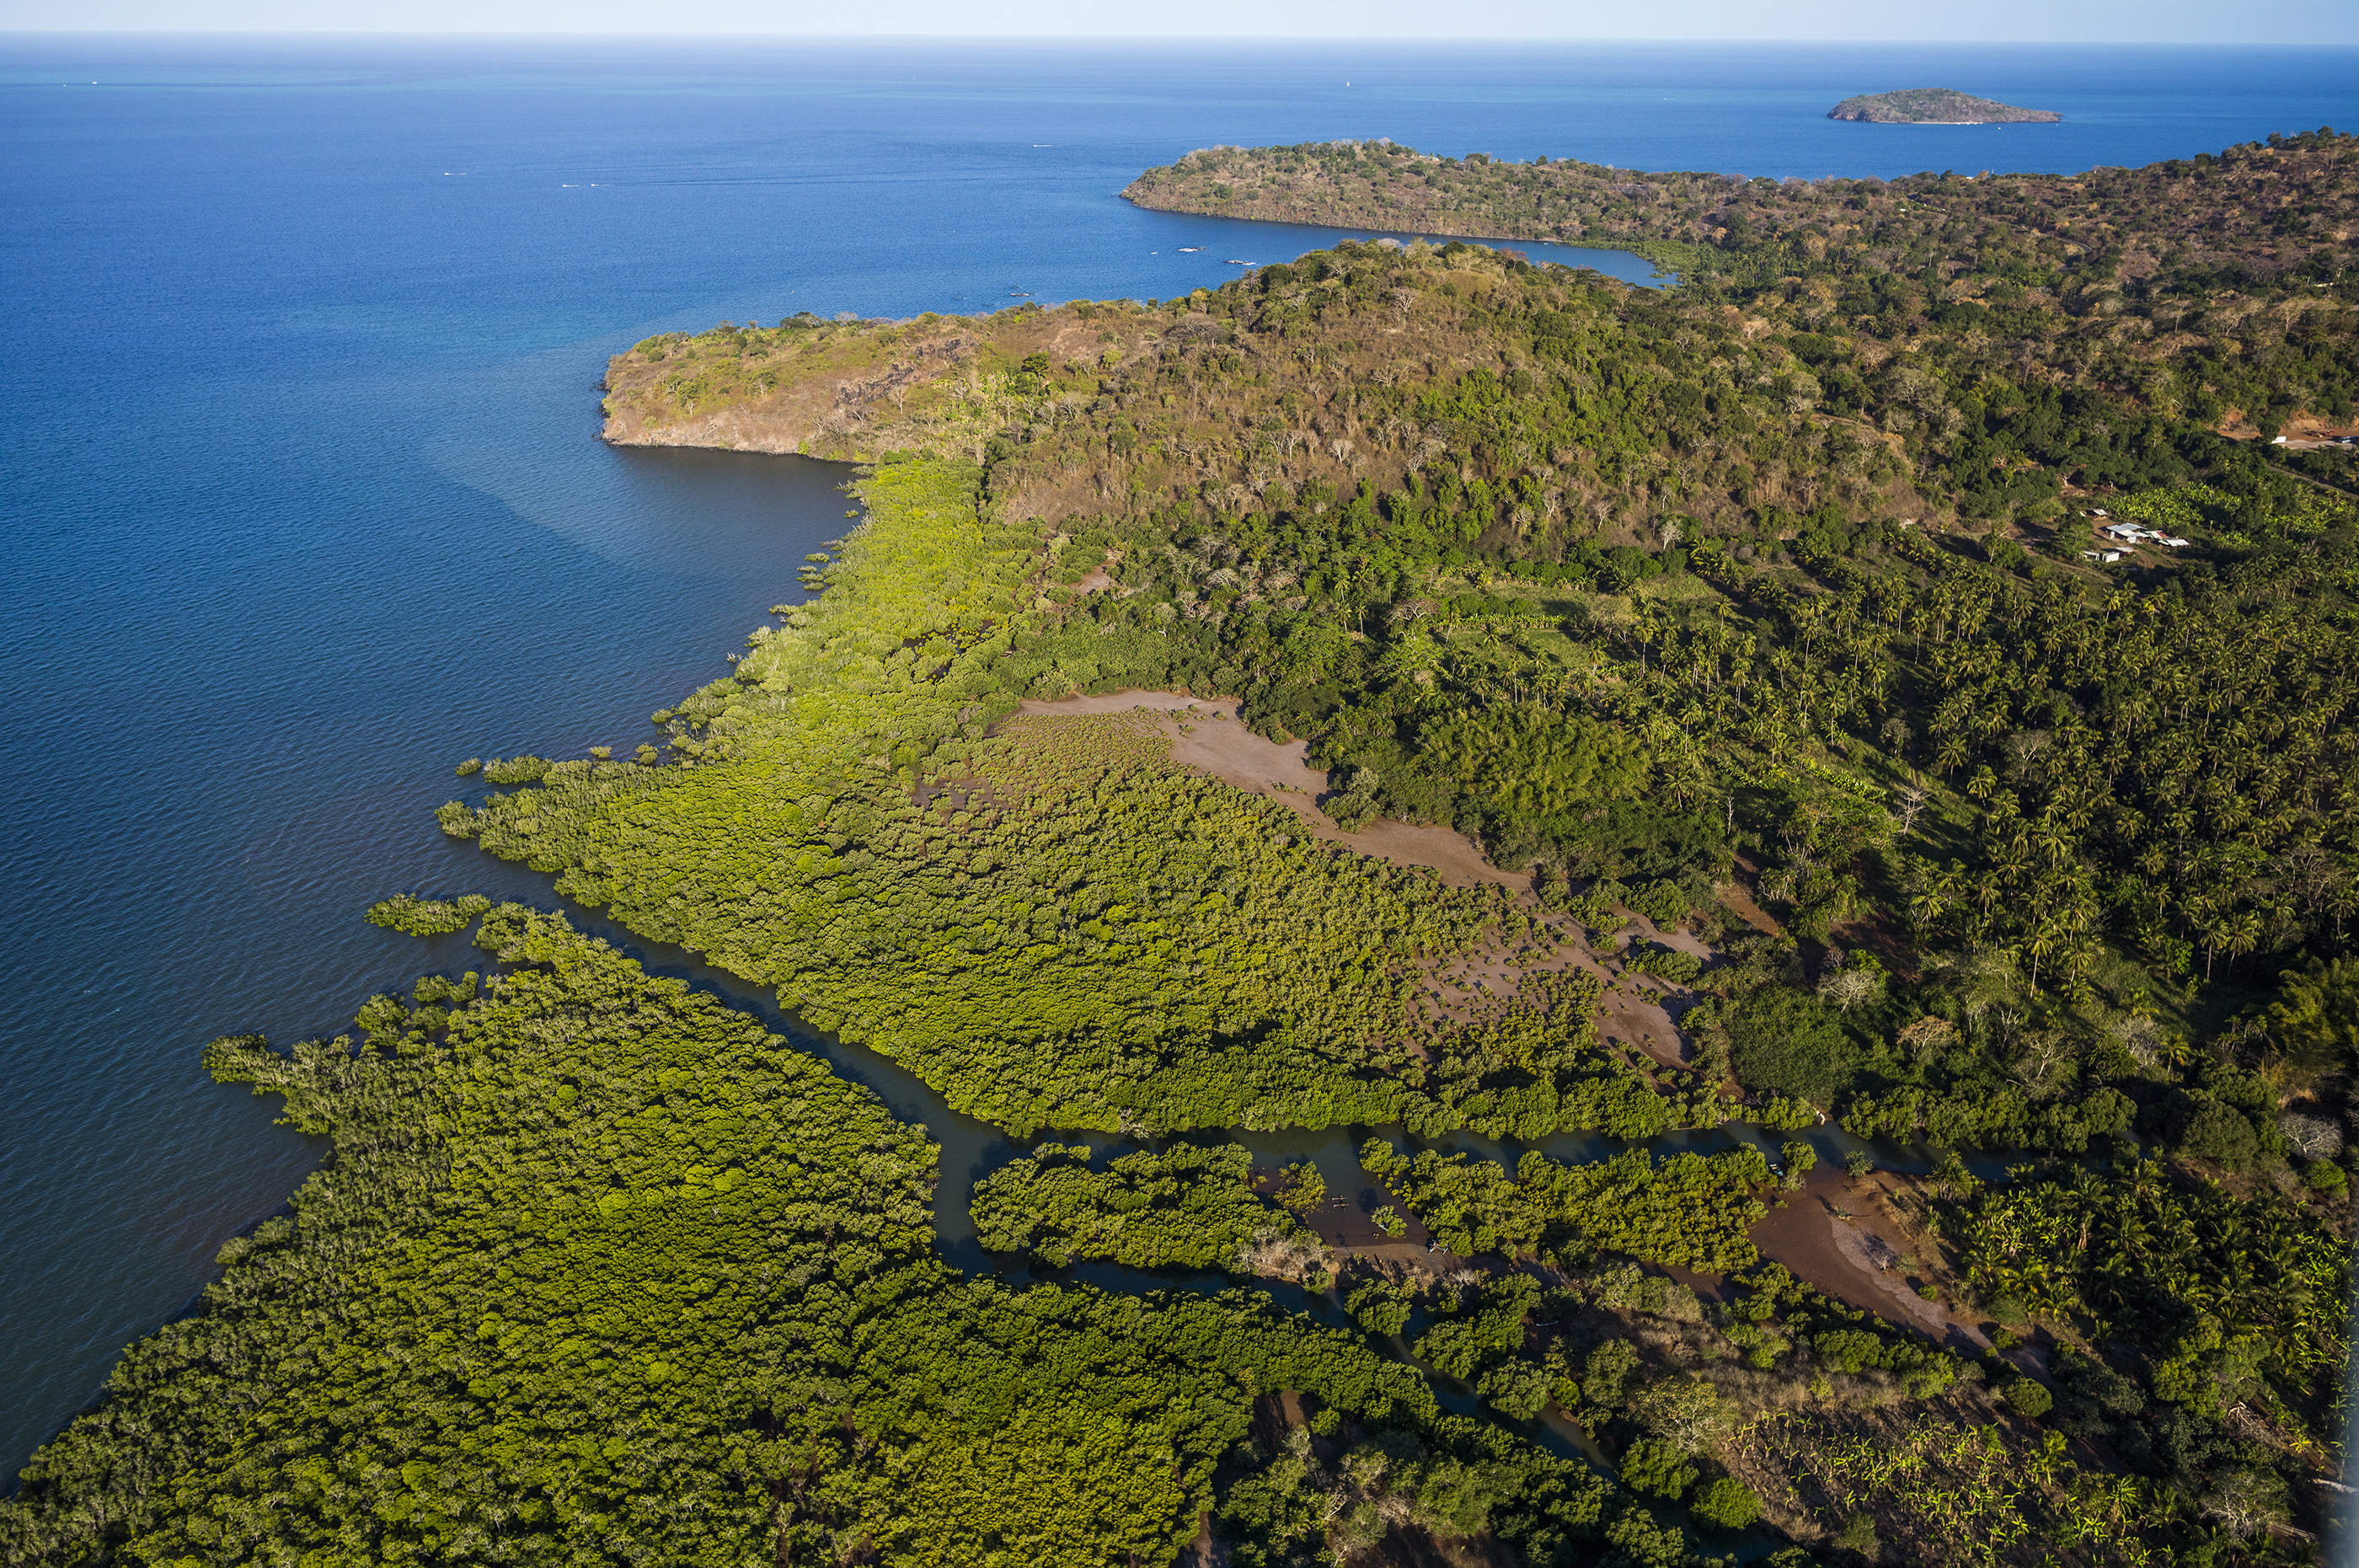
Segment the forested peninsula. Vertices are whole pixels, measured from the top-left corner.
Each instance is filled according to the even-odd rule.
[[[2343,1445],[2359,889],[2359,506],[2344,458],[2262,438],[2350,429],[2359,381],[2359,289],[2343,268],[2359,200],[2359,141],[2322,131],[2135,171],[1799,184],[1428,158],[1384,144],[1201,152],[1131,187],[1147,204],[1278,219],[1649,246],[1680,278],[1649,290],[1469,244],[1348,243],[1187,296],[886,322],[797,318],[649,338],[608,366],[607,438],[850,459],[864,517],[709,683],[588,757],[470,760],[441,830],[554,876],[554,896],[763,986],[802,1023],[890,1057],[1017,1146],[962,1198],[1004,1270],[960,1273],[937,1247],[937,1144],[794,1041],[541,911],[412,889],[370,917],[420,938],[423,980],[363,1005],[352,1033],[285,1050],[233,1036],[208,1058],[334,1146],[287,1213],[232,1244],[201,1309],[129,1350],[103,1402],[40,1452],[0,1515],[0,1556],[38,1563],[2287,1563],[2316,1562]],[[1253,1156],[1231,1135],[1348,1128],[1361,1182]]]

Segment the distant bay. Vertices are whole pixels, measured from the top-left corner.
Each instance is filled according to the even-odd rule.
[[[839,469],[731,453],[614,452],[596,442],[597,380],[607,355],[648,332],[802,311],[888,316],[1101,295],[1173,296],[1332,240],[1333,234],[1136,212],[1111,194],[1142,169],[1202,145],[1387,136],[1428,149],[1799,177],[2145,163],[2293,129],[2359,124],[2359,51],[2263,49],[1089,47],[282,42],[17,38],[0,43],[0,99],[12,144],[0,175],[0,267],[13,306],[0,370],[0,713],[16,746],[0,844],[15,939],[0,1062],[0,1455],[9,1470],[98,1389],[120,1345],[179,1311],[203,1284],[221,1241],[281,1204],[318,1151],[197,1067],[212,1034],[335,1032],[366,995],[410,977],[414,947],[360,920],[364,903],[391,890],[475,888],[547,900],[547,882],[440,839],[429,818],[462,757],[636,742],[650,710],[711,677],[766,605],[793,597],[801,555],[847,526]],[[2060,110],[2062,125],[1869,127],[1826,120],[1828,103],[1908,80]],[[1645,281],[1635,257],[1517,247]]]

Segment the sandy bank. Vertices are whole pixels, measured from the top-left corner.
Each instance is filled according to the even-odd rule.
[[[1255,733],[1238,720],[1236,699],[1147,691],[1126,691],[1024,702],[1019,713],[1042,717],[1134,714],[1169,742],[1174,762],[1289,808],[1311,835],[1395,864],[1431,868],[1448,885],[1464,887],[1491,883],[1527,892],[1530,876],[1492,866],[1473,841],[1448,828],[1382,820],[1348,833],[1320,810],[1316,802],[1328,788],[1327,774],[1308,763],[1306,742],[1276,742]]]
[[[1751,1236],[1766,1258],[1783,1265],[1799,1278],[1848,1304],[1891,1322],[1919,1330],[1949,1347],[1972,1354],[1988,1350],[1989,1343],[1975,1321],[1919,1296],[1909,1282],[1912,1278],[1930,1278],[1930,1271],[1899,1264],[1917,1247],[1883,1210],[1882,1201],[1895,1179],[1884,1173],[1854,1183],[1843,1171],[1822,1167],[1811,1172],[1802,1188],[1753,1228]]]

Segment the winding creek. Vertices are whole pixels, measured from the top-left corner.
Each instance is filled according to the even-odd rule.
[[[1032,1139],[1017,1140],[995,1127],[951,1109],[943,1095],[889,1058],[861,1045],[809,1029],[779,1007],[772,992],[678,948],[644,940],[597,911],[552,898],[578,927],[608,942],[656,974],[680,979],[758,1018],[793,1046],[824,1059],[840,1076],[871,1090],[902,1121],[923,1127],[940,1150],[935,1222],[944,1258],[968,1273],[1007,1270],[975,1242],[966,1203],[973,1182],[1041,1142],[1089,1145],[1095,1164],[1148,1142],[1095,1130],[1044,1130]],[[1879,1168],[1910,1174],[1930,1170],[1933,1157],[1925,1148],[1862,1139],[1830,1123],[1811,1131],[1781,1132],[1742,1122],[1719,1128],[1672,1132],[1639,1146],[1593,1133],[1563,1133],[1528,1144],[1492,1138],[1463,1129],[1432,1139],[1419,1138],[1399,1125],[1261,1131],[1233,1129],[1184,1135],[1192,1140],[1238,1143],[1251,1150],[1257,1170],[1308,1160],[1317,1165],[1331,1192],[1370,1204],[1380,1200],[1357,1152],[1370,1136],[1409,1149],[1429,1148],[1502,1161],[1509,1167],[1529,1148],[1568,1165],[1601,1161],[1642,1146],[1660,1158],[1689,1151],[1709,1153],[1750,1143],[1777,1165],[1781,1144],[1803,1138],[1817,1148],[1822,1165],[1841,1166],[1846,1154],[1864,1149]],[[1231,1275],[1162,1274],[1092,1265],[1059,1271],[1060,1277],[1125,1279],[1128,1289],[1201,1288],[1206,1279],[1279,1290],[1274,1282]],[[475,951],[453,936],[439,940],[428,950],[456,966]],[[1980,1175],[1995,1176],[2005,1169],[2005,1157],[1984,1155],[1965,1161]]]
[[[614,945],[653,974],[679,980],[756,1018],[795,1048],[823,1059],[838,1075],[874,1093],[900,1120],[922,1127],[940,1150],[934,1212],[939,1250],[945,1260],[970,1276],[990,1274],[1015,1285],[1051,1280],[1133,1294],[1181,1290],[1209,1295],[1241,1287],[1264,1292],[1283,1308],[1333,1327],[1350,1327],[1339,1291],[1319,1292],[1286,1280],[1212,1271],[1140,1269],[1103,1262],[1082,1262],[1061,1269],[1033,1269],[1019,1259],[988,1254],[976,1240],[968,1206],[974,1182],[1041,1141],[1087,1144],[1099,1166],[1119,1152],[1153,1143],[1095,1131],[1045,1131],[1020,1142],[991,1125],[951,1109],[942,1094],[888,1058],[870,1049],[809,1028],[778,1007],[773,993],[679,948],[639,938],[602,913],[551,897],[576,926]],[[1190,1133],[1190,1138],[1240,1143],[1251,1150],[1256,1170],[1311,1160],[1340,1202],[1366,1211],[1386,1199],[1363,1169],[1357,1150],[1368,1137],[1513,1163],[1529,1147],[1567,1164],[1612,1159],[1634,1145],[1593,1134],[1560,1134],[1527,1146],[1461,1130],[1430,1141],[1390,1127]],[[1840,1167],[1845,1155],[1864,1149],[1882,1169],[1916,1173],[1931,1168],[1928,1150],[1860,1139],[1830,1124],[1811,1132],[1786,1133],[1734,1122],[1719,1129],[1669,1133],[1643,1146],[1658,1156],[1719,1150],[1749,1142],[1776,1163],[1781,1143],[1805,1138],[1818,1149],[1822,1166]],[[1586,1432],[1552,1405],[1523,1431],[1549,1449],[1612,1475],[1611,1462]],[[1403,1340],[1393,1339],[1387,1352],[1424,1370],[1443,1409],[1474,1414],[1481,1403],[1473,1388],[1422,1363]],[[426,950],[443,967],[458,969],[481,957],[462,934],[435,939]],[[1750,1561],[1776,1544],[1757,1532],[1747,1536],[1737,1555]],[[1995,1175],[2003,1160],[1969,1160],[1981,1174]]]

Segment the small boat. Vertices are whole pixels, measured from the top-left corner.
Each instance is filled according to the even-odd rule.
[[[1033,296],[1030,291],[1010,289],[1010,297],[1024,298],[1032,298]]]
[[[1204,247],[1197,246],[1178,247],[1182,254],[1190,254],[1200,252]]]
[[[1233,258],[1228,260],[1223,264],[1243,267],[1251,267],[1257,264],[1250,261]]]

